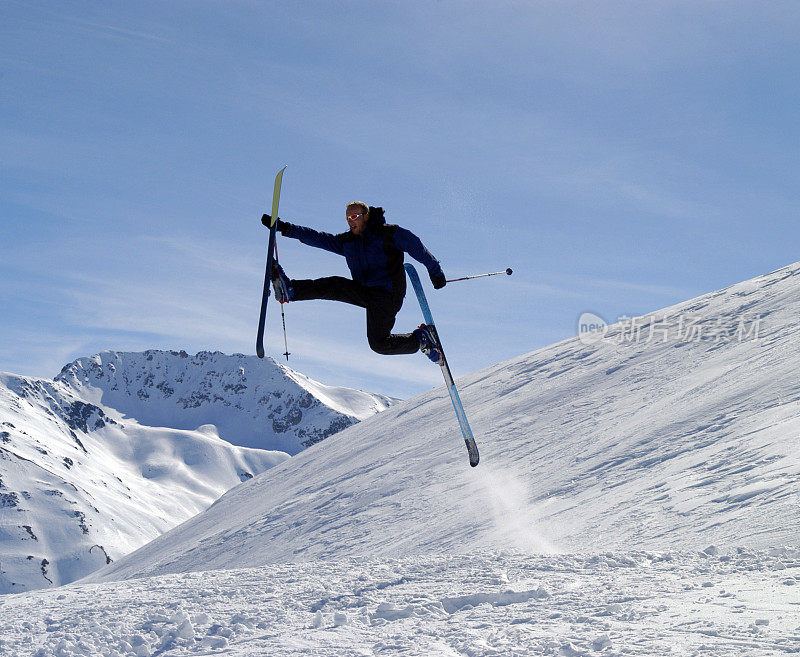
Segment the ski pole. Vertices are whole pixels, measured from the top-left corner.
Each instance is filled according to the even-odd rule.
[[[447,283],[469,280],[477,278],[492,276],[504,274],[511,276],[514,271],[510,268],[505,269],[507,270],[497,272],[473,275],[452,279],[447,279]]]
[[[283,325],[283,329],[285,348],[285,352],[283,353],[288,363],[289,359],[290,352],[288,352],[288,347],[286,331],[285,316],[283,306],[283,304],[279,304],[281,305],[281,316]]]
[[[285,317],[284,308],[284,304],[280,302],[281,312],[281,316],[283,327],[283,332],[285,348],[284,355],[288,363],[290,353],[288,350],[288,345],[287,338]],[[278,263],[278,256],[277,239],[275,245],[275,262]]]

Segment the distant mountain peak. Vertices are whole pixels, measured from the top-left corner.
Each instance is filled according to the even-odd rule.
[[[83,397],[96,400],[148,425],[192,429],[211,422],[219,429],[221,437],[235,444],[263,449],[277,449],[293,454],[371,415],[386,409],[397,400],[380,395],[340,387],[326,386],[269,358],[261,360],[253,356],[204,351],[191,355],[184,351],[147,350],[143,352],[105,351],[90,357],[81,358],[65,366],[56,378],[82,393]]]

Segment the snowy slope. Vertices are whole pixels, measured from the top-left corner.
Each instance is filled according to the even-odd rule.
[[[292,454],[386,408],[396,400],[352,389],[324,385],[272,360],[238,354],[228,355],[217,352],[201,352],[193,356],[185,352],[149,350],[141,353],[106,351],[91,357],[79,359],[64,367],[56,379],[68,384],[87,400],[109,406],[146,425],[190,429],[206,424],[215,424],[222,438],[237,445],[262,449],[279,450]]]
[[[656,313],[651,317],[615,325],[594,345],[574,338],[463,378],[458,383],[482,453],[482,465],[470,470],[446,392],[440,388],[396,406],[333,437],[227,493],[208,510],[92,577],[92,581],[197,570],[249,567],[288,560],[388,557],[512,546],[538,551],[694,548],[698,543],[762,547],[797,542],[800,411],[800,335],[795,327],[800,311],[800,263]]]
[[[226,490],[288,458],[287,454],[237,447],[221,440],[211,424],[194,431],[150,428],[122,418],[115,410],[86,402],[64,383],[0,373],[0,594],[53,586],[72,581],[129,552],[209,506]]]

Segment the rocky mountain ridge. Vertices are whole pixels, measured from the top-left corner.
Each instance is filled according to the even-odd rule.
[[[269,358],[261,360],[253,356],[204,351],[191,356],[184,351],[149,350],[141,353],[108,351],[67,364],[56,378],[80,392],[83,397],[112,407],[148,425],[192,429],[203,424],[214,423],[223,438],[237,445],[263,449],[275,449],[294,454],[373,414],[384,410],[397,400],[383,396],[345,388],[323,385]]]

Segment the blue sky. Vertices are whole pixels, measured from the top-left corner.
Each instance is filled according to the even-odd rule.
[[[258,218],[270,205],[273,176],[286,164],[280,216],[324,231],[345,231],[344,203],[357,198],[386,208],[388,220],[417,232],[451,277],[513,267],[516,274],[449,285],[428,295],[454,371],[461,375],[575,335],[578,315],[589,310],[607,318],[643,314],[800,260],[798,183],[800,170],[800,5],[794,2],[302,2],[47,2],[2,0],[0,15],[0,370],[52,378],[69,360],[100,351],[157,348],[253,353],[267,236]],[[325,381],[407,397],[440,382],[440,373],[421,356],[381,357],[368,351],[362,310],[322,300],[286,306],[292,367]],[[282,239],[280,259],[291,276],[346,275],[344,259]],[[279,359],[283,349],[279,315],[272,312],[268,327],[267,352]],[[409,331],[421,321],[415,299],[409,297],[395,328]]]

